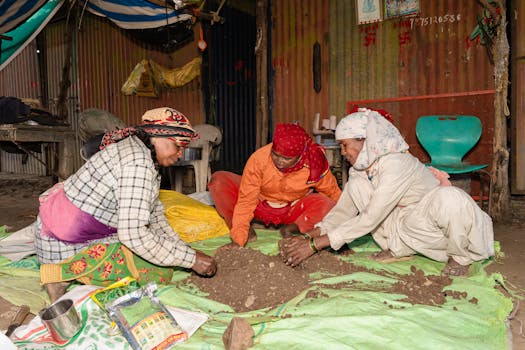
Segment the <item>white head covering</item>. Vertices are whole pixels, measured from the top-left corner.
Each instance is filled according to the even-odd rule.
[[[359,108],[357,112],[351,114],[342,119],[337,126],[335,133],[336,140],[340,140],[354,138],[365,138],[363,146],[353,167],[357,170],[364,170],[370,167],[377,159],[386,154],[393,153],[398,153],[407,151],[409,147],[396,127],[377,112],[364,108]]]

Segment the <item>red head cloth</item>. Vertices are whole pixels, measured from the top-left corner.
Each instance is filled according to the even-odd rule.
[[[323,147],[313,142],[311,138],[301,126],[294,124],[278,124],[275,130],[273,140],[272,150],[286,157],[299,157],[296,164],[288,168],[282,170],[283,173],[288,173],[299,170],[304,167],[310,168],[310,175],[306,183],[313,183],[317,182],[326,174],[329,169],[329,165],[325,155]]]
[[[378,109],[368,108],[368,107],[366,108],[377,112],[391,123],[394,124],[394,120],[392,115],[388,112],[382,109]],[[354,104],[352,110],[347,114],[351,114],[359,111],[359,108],[357,104]]]

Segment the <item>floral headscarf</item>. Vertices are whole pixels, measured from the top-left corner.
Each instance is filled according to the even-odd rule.
[[[340,140],[354,138],[364,138],[365,140],[362,149],[352,167],[357,170],[365,170],[375,163],[377,159],[386,154],[393,153],[398,153],[407,151],[409,147],[397,128],[390,122],[377,112],[364,108],[359,108],[357,112],[348,115],[340,121],[336,128],[335,135],[336,140]]]
[[[272,150],[286,157],[299,157],[296,164],[288,168],[281,170],[284,174],[297,171],[304,167],[310,168],[310,175],[306,183],[313,183],[317,182],[326,174],[329,169],[329,165],[325,155],[324,150],[319,144],[313,142],[311,138],[301,126],[294,124],[278,124],[275,130],[272,145]]]
[[[146,111],[142,117],[143,124],[135,127],[130,127],[109,132],[104,135],[99,147],[101,150],[108,146],[132,135],[138,134],[139,130],[151,137],[165,137],[175,142],[181,146],[187,146],[190,141],[199,137],[198,133],[193,129],[191,124],[186,116],[172,108],[166,107],[162,107]]]

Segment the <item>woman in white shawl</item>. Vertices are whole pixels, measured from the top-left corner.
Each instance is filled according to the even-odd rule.
[[[456,187],[450,186],[448,181],[442,177],[441,185],[435,170],[428,168],[408,152],[409,147],[395,126],[375,111],[360,108],[358,112],[350,114],[340,121],[336,129],[335,136],[340,146],[342,155],[353,165],[349,171],[349,179],[337,204],[314,229],[304,236],[297,236],[282,240],[279,244],[283,260],[287,265],[295,266],[321,249],[330,247],[336,250],[369,232],[383,251],[372,256],[375,260],[387,262],[419,253],[434,260],[447,263],[441,274],[453,276],[467,276],[471,262],[488,258],[494,254],[492,220],[472,199],[467,193]]]

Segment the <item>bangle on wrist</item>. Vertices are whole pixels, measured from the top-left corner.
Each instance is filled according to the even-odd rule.
[[[319,251],[316,245],[315,244],[314,238],[312,237],[310,237],[309,240],[309,244],[314,253],[318,253]]]
[[[305,239],[310,239],[313,237],[307,233],[304,233],[303,236]]]

